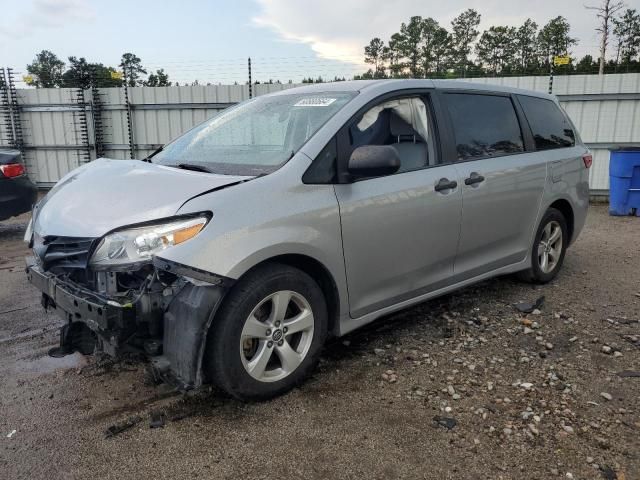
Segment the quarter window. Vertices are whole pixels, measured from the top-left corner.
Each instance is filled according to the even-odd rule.
[[[536,148],[538,150],[545,150],[575,146],[575,135],[570,123],[564,114],[555,102],[542,98],[526,96],[518,96],[518,97],[533,134]]]
[[[511,98],[503,96],[459,93],[451,93],[445,95],[447,107],[451,118],[456,143],[457,155],[459,161],[516,153],[524,151],[524,142],[516,113]]]

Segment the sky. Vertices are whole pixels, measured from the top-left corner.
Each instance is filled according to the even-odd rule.
[[[43,49],[51,50],[64,60],[69,56],[86,57],[88,61],[116,66],[123,52],[132,52],[139,56],[149,71],[164,67],[173,81],[190,82],[196,79],[201,83],[230,83],[246,81],[247,57],[252,57],[253,78],[264,82],[270,79],[299,82],[305,76],[350,77],[367,69],[363,62],[363,48],[375,35],[385,40],[413,15],[431,16],[448,28],[452,19],[467,8],[475,8],[482,16],[481,30],[493,25],[520,25],[528,16],[541,25],[557,15],[565,15],[572,27],[571,34],[580,41],[571,51],[576,58],[588,53],[597,56],[596,12],[587,10],[584,5],[599,4],[601,0],[404,0],[324,0],[313,2],[298,0],[127,0],[0,0],[0,66],[12,66],[21,76],[36,53]]]

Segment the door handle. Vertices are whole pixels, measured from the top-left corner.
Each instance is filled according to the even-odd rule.
[[[457,187],[457,182],[446,178],[441,178],[434,188],[435,191],[440,192],[445,190],[449,190],[453,189]]]
[[[464,183],[469,186],[477,184],[483,182],[485,179],[485,177],[476,173],[477,172],[472,172],[469,177],[465,179]]]

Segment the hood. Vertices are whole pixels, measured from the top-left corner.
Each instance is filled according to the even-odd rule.
[[[35,209],[33,230],[42,236],[99,237],[112,230],[127,225],[173,216],[185,202],[197,195],[247,180],[254,177],[221,175],[190,171],[134,160],[97,159],[73,171],[63,178],[46,196]]]

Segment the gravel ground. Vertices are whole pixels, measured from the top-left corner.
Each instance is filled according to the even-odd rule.
[[[640,378],[631,376],[640,372],[640,218],[609,217],[604,206],[591,207],[587,227],[567,255],[562,273],[553,283],[537,288],[506,278],[494,279],[388,317],[327,346],[318,372],[303,387],[273,401],[260,404],[241,404],[208,390],[184,396],[146,381],[145,364],[132,360],[116,363],[77,354],[60,360],[47,357],[46,351],[57,342],[58,317],[42,312],[37,292],[28,285],[22,270],[24,217],[0,224],[0,477],[37,479],[207,478],[353,478],[524,479],[574,478],[640,479]],[[535,300],[544,294],[545,300],[539,311],[522,315],[512,304]],[[129,421],[133,427],[107,439],[104,431]],[[150,428],[150,420],[164,420],[163,428]]]

